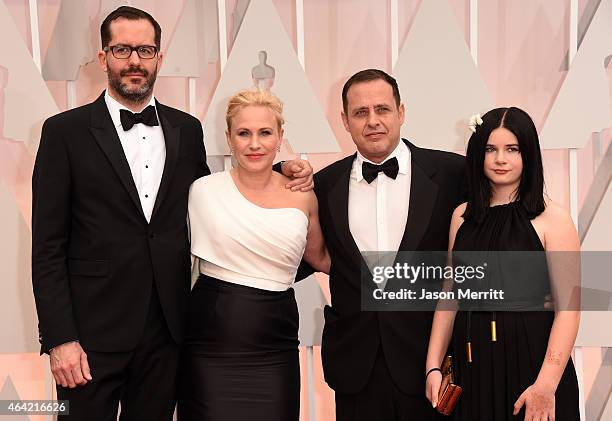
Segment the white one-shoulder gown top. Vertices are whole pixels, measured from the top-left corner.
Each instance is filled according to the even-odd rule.
[[[302,210],[295,208],[263,208],[247,200],[238,189],[228,171],[211,174],[197,180],[191,185],[188,207],[192,254],[200,259],[200,273],[225,281],[271,291],[283,291],[288,289],[293,282],[306,245],[306,239],[309,220]]]

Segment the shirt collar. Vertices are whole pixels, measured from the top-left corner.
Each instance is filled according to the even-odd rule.
[[[384,162],[394,157],[398,159],[399,173],[405,175],[409,174],[411,157],[410,150],[404,141],[401,138],[396,148],[382,161]],[[351,175],[349,176],[359,182],[363,179],[362,168],[363,162],[369,162],[375,164],[377,164],[365,158],[358,150],[357,155],[352,168]]]
[[[106,90],[104,98],[112,120],[115,127],[118,128],[122,127],[120,117],[120,110],[124,109],[132,112],[128,108],[120,103],[109,95],[108,90]],[[144,105],[140,111],[150,105],[156,107],[155,97],[152,96],[148,104]],[[159,115],[158,118],[159,121]]]

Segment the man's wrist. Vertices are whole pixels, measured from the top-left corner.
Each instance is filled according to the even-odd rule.
[[[55,349],[61,346],[66,345],[72,343],[79,343],[79,340],[72,340],[61,344],[59,344],[49,349],[49,354]]]

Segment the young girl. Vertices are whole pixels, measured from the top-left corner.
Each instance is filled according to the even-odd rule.
[[[449,237],[449,250],[463,252],[470,251],[529,252],[533,256],[541,255],[544,264],[539,267],[538,279],[545,279],[539,312],[532,305],[505,311],[462,311],[437,309],[434,317],[427,358],[426,394],[434,407],[438,404],[441,375],[438,369],[447,350],[452,334],[456,383],[463,387],[463,393],[452,415],[458,420],[579,420],[578,389],[575,371],[570,356],[578,330],[579,314],[577,305],[559,305],[556,284],[559,272],[554,258],[545,259],[543,254],[552,255],[566,252],[575,259],[579,254],[579,240],[571,218],[563,209],[545,196],[541,155],[536,127],[528,114],[516,107],[492,109],[474,124],[467,151],[469,198],[453,212]],[[505,267],[501,277],[536,289],[533,267],[525,264],[510,270],[514,273],[531,273],[528,277],[509,276]],[[555,311],[545,311],[548,291],[556,304]]]

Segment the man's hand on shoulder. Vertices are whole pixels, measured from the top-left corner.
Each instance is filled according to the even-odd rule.
[[[313,174],[313,168],[307,160],[299,159],[296,159],[283,162],[281,168],[282,174],[292,179],[285,187],[294,191],[301,191],[305,192],[314,189]]]
[[[63,387],[68,387],[73,388],[87,384],[92,378],[89,367],[86,354],[80,345],[78,341],[73,341],[54,347],[50,352],[50,360],[51,370],[57,384]]]

